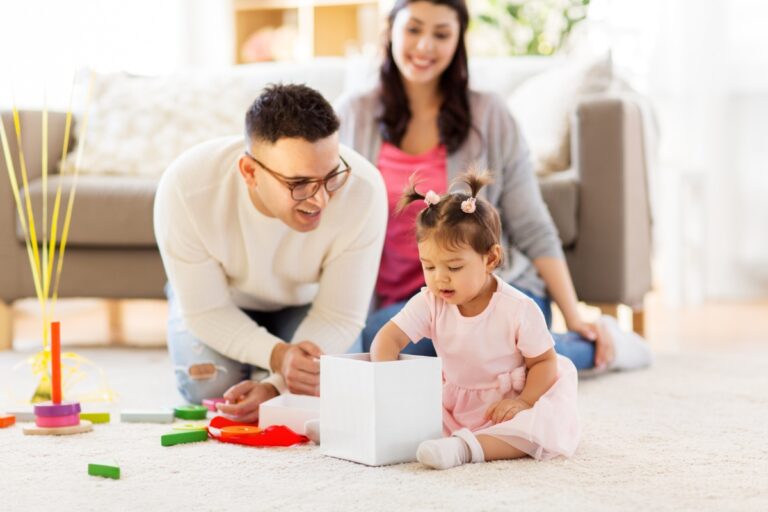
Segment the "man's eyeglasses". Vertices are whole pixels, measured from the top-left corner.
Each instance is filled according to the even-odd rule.
[[[291,191],[291,195],[294,200],[299,201],[305,200],[314,196],[319,190],[322,185],[329,194],[338,190],[346,183],[351,171],[351,168],[341,155],[340,157],[343,167],[337,168],[321,179],[299,178],[295,178],[287,177],[269,168],[248,152],[244,153],[255,162],[263,169],[284,185]]]

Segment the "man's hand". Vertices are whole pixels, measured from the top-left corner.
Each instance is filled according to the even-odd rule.
[[[503,399],[491,405],[487,410],[485,414],[486,419],[490,420],[494,424],[495,424],[512,419],[518,413],[531,407],[528,403],[518,398],[519,399]]]
[[[270,384],[257,382],[250,380],[244,380],[228,389],[223,396],[227,402],[217,404],[217,408],[219,412],[233,420],[244,423],[254,423],[258,422],[259,406],[261,403],[278,395],[277,389]]]
[[[308,340],[292,344],[277,345],[273,351],[271,361],[272,369],[282,375],[290,392],[297,394],[301,394],[319,396],[319,376],[320,370],[319,359],[323,352],[317,345]]]

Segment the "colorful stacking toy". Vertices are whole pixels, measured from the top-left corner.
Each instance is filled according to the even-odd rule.
[[[87,432],[93,429],[90,421],[80,419],[81,408],[78,402],[62,401],[60,326],[60,322],[51,322],[51,401],[34,405],[35,426],[23,427],[23,433],[29,435],[66,435]]]

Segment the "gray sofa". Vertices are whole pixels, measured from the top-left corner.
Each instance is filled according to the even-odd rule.
[[[641,330],[643,297],[650,288],[650,218],[646,179],[643,120],[639,106],[633,98],[603,94],[578,103],[571,132],[572,169],[540,178],[543,195],[558,227],[579,298],[587,302],[603,305],[626,304],[636,313],[636,329]],[[165,276],[153,234],[152,207],[157,178],[80,175],[59,297],[137,298],[162,298]],[[0,337],[0,350],[10,346],[12,337],[9,305],[15,300],[35,296],[32,277],[10,187],[4,158],[0,158]],[[21,112],[24,152],[30,175],[30,191],[39,227],[42,194],[40,145],[40,112]],[[60,179],[66,191],[71,177],[57,174],[64,133],[65,114],[53,112],[49,122],[49,198],[53,197]],[[9,136],[18,174],[18,152],[13,134],[11,113],[3,111],[2,120]]]

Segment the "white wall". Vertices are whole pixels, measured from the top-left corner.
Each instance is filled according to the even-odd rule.
[[[757,0],[647,0],[641,3],[630,0],[596,0],[593,6],[614,49],[614,55],[620,68],[629,72],[636,85],[653,98],[661,123],[661,161],[653,181],[657,200],[655,230],[662,287],[671,303],[681,304],[713,299],[739,299],[768,297],[768,119],[768,47],[763,40],[768,21],[768,2]]]
[[[0,0],[0,108],[8,108],[14,95],[17,105],[23,107],[40,107],[46,91],[49,105],[66,107],[71,83],[75,71],[86,66],[102,72],[123,71],[139,74],[160,74],[182,67],[214,67],[232,63],[232,28],[230,0]]]

